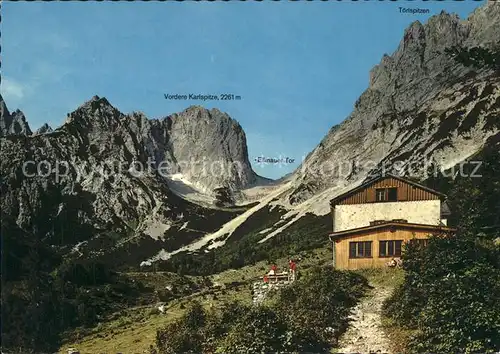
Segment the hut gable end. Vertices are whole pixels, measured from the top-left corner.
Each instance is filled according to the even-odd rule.
[[[354,189],[335,198],[331,201],[331,205],[362,204],[368,203],[410,201],[435,200],[440,200],[444,198],[443,194],[410,180],[405,179],[397,176],[387,175],[388,176],[374,178]]]

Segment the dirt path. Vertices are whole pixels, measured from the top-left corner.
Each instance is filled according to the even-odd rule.
[[[383,301],[390,296],[392,289],[388,287],[374,287],[366,297],[362,299],[360,303],[354,308],[350,317],[352,320],[349,328],[346,333],[342,336],[339,345],[339,349],[335,349],[337,353],[390,353],[389,348],[389,342],[381,328],[381,309]]]

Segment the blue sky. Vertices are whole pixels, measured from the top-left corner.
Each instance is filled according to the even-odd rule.
[[[25,112],[32,130],[47,122],[54,128],[62,124],[67,114],[95,95],[104,96],[122,112],[142,111],[150,118],[162,117],[196,104],[211,108],[216,107],[238,120],[246,132],[250,157],[256,172],[275,179],[294,170],[307,154],[318,144],[332,126],[339,123],[349,115],[357,98],[368,86],[370,69],[379,62],[384,53],[391,54],[397,47],[407,26],[415,20],[423,21],[442,10],[458,13],[462,19],[483,2],[467,1],[412,1],[382,2],[373,0],[368,2],[209,2],[205,3],[193,2],[82,2],[4,2],[2,8],[2,94],[10,110],[18,108]],[[239,95],[243,98],[237,101],[173,101],[164,99],[163,93],[175,94],[224,93]],[[294,158],[295,164],[258,166],[253,161],[257,156]],[[417,15],[399,13],[399,6],[429,8],[431,14]]]

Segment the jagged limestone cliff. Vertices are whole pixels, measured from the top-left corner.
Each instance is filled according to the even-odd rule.
[[[487,48],[500,46],[500,5],[491,2],[479,8],[464,21],[457,16],[443,12],[430,18],[427,23],[414,22],[405,31],[398,48],[392,55],[384,55],[381,61],[370,73],[369,87],[356,102],[353,111],[347,119],[329,132],[294,174],[293,190],[287,197],[290,204],[295,206],[329,189],[331,193],[314,206],[317,212],[324,213],[328,212],[327,200],[343,189],[358,183],[384,163],[392,168],[396,161],[402,172],[422,176],[426,160],[443,167],[449,167],[477,151],[488,138],[498,133],[500,129],[499,115],[500,109],[500,73],[485,69],[479,70],[465,67],[452,59],[444,50],[456,46],[483,46]]]
[[[10,135],[31,135],[32,133],[23,112],[19,110],[15,110],[14,112],[10,113],[2,96],[0,94],[0,137]]]

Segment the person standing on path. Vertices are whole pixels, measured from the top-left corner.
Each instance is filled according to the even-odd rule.
[[[296,275],[296,264],[291,258],[289,261],[289,267],[291,276],[291,280],[292,282],[295,281]]]
[[[271,267],[271,269],[269,273],[267,274],[272,275],[276,275],[277,271],[277,267],[274,263]]]
[[[274,282],[277,282],[277,278],[276,276],[277,272],[277,268],[276,264],[272,264],[271,269],[268,274],[269,278],[272,279],[274,278]]]

